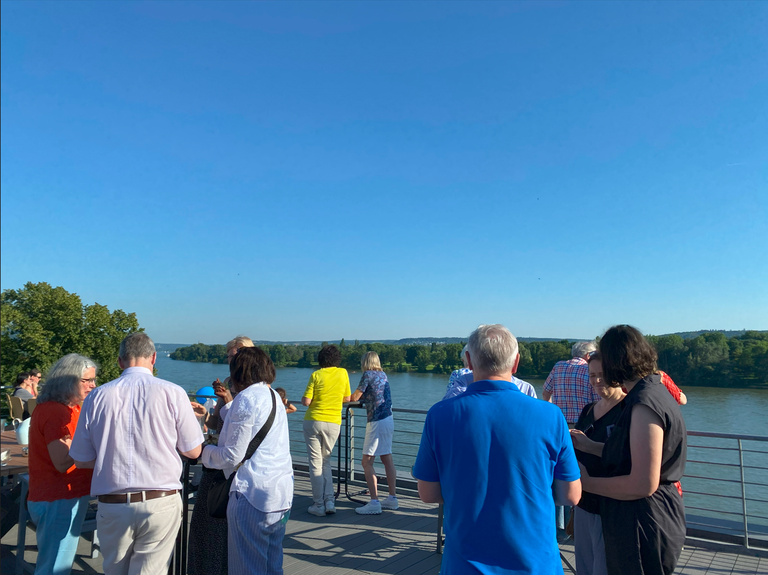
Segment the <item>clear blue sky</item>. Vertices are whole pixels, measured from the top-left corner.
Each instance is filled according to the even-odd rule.
[[[503,3],[409,2],[276,3],[216,2],[2,2],[2,290],[41,280],[79,294],[84,300],[135,313],[156,342],[223,342],[241,332],[257,339],[288,340],[465,336],[480,323],[502,322],[519,336],[588,338],[615,323],[631,323],[650,334],[699,329],[768,329],[768,2]]]

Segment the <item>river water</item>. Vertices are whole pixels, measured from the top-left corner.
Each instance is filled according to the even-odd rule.
[[[688,430],[755,435],[768,435],[768,391],[760,390],[699,387],[684,387],[689,403],[682,408]],[[446,388],[448,376],[444,374],[398,373],[387,373],[391,388],[394,407],[426,410],[442,398]],[[195,391],[201,387],[209,385],[217,378],[222,380],[229,375],[228,366],[203,363],[197,363],[172,360],[163,353],[158,353],[157,369],[158,376],[178,384],[189,391]],[[313,368],[276,368],[277,376],[273,387],[284,387],[290,399],[297,401],[301,398]],[[543,380],[530,379],[530,383],[536,388],[537,394],[541,397]],[[361,373],[349,373],[352,390],[357,386]]]

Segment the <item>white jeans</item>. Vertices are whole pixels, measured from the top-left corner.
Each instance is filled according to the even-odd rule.
[[[340,432],[340,424],[309,420],[305,420],[303,426],[304,435],[307,448],[309,469],[313,500],[316,505],[324,505],[325,501],[334,499],[333,481],[331,463],[331,455]]]
[[[97,526],[101,550],[103,554],[103,566],[105,575],[163,575],[167,574],[181,521],[182,502],[179,494],[142,502],[132,503],[99,503],[97,517]]]
[[[607,575],[606,557],[601,518],[600,514],[590,513],[578,507],[575,507],[574,536],[576,571],[578,575]]]

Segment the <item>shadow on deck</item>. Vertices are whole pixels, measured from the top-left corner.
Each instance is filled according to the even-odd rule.
[[[297,472],[293,508],[284,541],[284,575],[341,575],[361,573],[420,575],[439,573],[442,556],[436,553],[436,536],[437,506],[424,504],[414,497],[400,495],[400,509],[396,511],[385,511],[379,516],[364,516],[356,514],[354,509],[359,505],[342,497],[337,500],[337,514],[319,518],[308,514],[307,509],[311,503],[309,480],[305,475]],[[768,575],[768,559],[690,546],[685,547],[676,573],[683,575],[712,575],[716,574]],[[4,574],[15,573],[16,538],[17,528],[13,527],[2,539],[2,554],[0,570]],[[91,559],[87,554],[88,544],[82,538],[72,573],[103,573],[101,556]],[[34,531],[28,530],[25,559],[34,565],[37,553]],[[574,562],[572,543],[561,546],[564,558],[573,566]],[[565,574],[571,573],[564,563]]]

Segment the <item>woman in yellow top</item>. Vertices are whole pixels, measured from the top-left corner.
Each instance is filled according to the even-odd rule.
[[[340,432],[342,403],[350,400],[351,391],[347,370],[339,367],[341,360],[341,354],[336,346],[328,345],[319,350],[318,359],[320,369],[312,373],[301,403],[308,407],[304,419],[303,430],[307,448],[309,469],[313,499],[313,503],[308,510],[310,514],[321,517],[335,512],[335,504],[331,466],[331,454]]]

